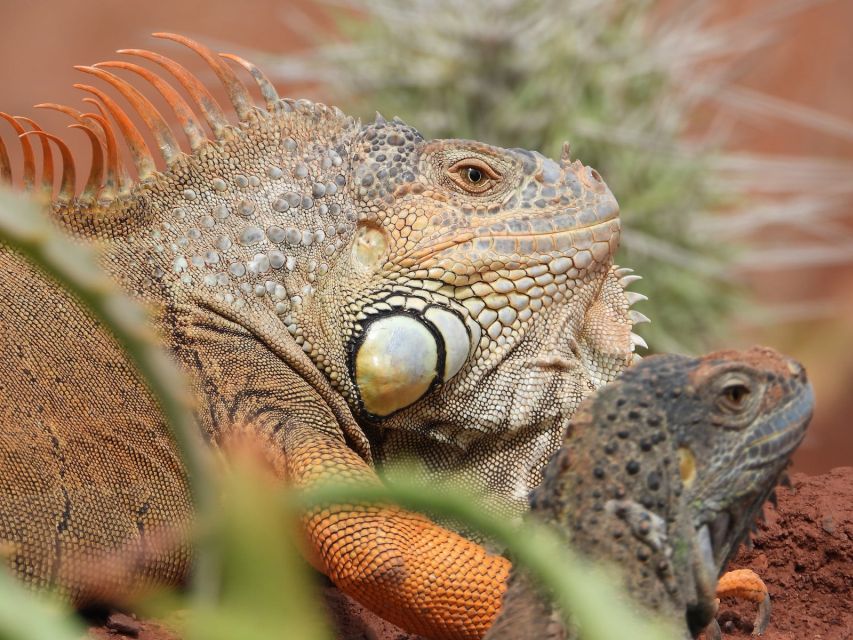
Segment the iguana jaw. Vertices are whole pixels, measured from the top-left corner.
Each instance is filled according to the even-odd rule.
[[[698,498],[691,503],[696,536],[692,542],[692,567],[699,600],[691,606],[688,617],[697,630],[705,627],[713,613],[717,579],[753,526],[756,518],[782,475],[790,454],[802,441],[813,411],[814,395],[801,366],[768,350],[753,349],[747,362],[759,369],[751,371],[768,384],[750,413],[755,417],[739,429],[726,433],[704,463],[717,471],[702,471],[699,476],[718,479],[711,487],[692,487],[686,482],[687,491],[701,496],[716,495],[716,499]],[[728,456],[728,451],[739,452],[734,460]],[[765,404],[771,404],[775,410],[764,412]],[[714,429],[713,419],[706,429]],[[682,476],[685,469],[682,455]],[[787,402],[778,403],[787,396]]]

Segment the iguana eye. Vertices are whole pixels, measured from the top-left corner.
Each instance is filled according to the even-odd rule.
[[[726,404],[733,409],[740,409],[746,404],[747,398],[749,395],[749,388],[744,384],[738,383],[734,383],[726,386],[723,390],[723,399]]]
[[[480,194],[490,190],[501,178],[500,174],[480,158],[468,158],[457,162],[448,169],[449,176],[457,186],[469,193]]]
[[[733,367],[723,364],[710,372],[710,376],[702,384],[706,388],[709,412],[708,416],[712,424],[729,429],[742,429],[753,423],[761,408],[766,386],[762,383],[763,377],[760,372],[741,366]]]
[[[726,428],[741,429],[752,423],[761,407],[761,401],[765,388],[754,372],[746,370],[733,370],[729,369],[720,375],[714,384],[713,399],[715,406],[713,413],[712,422]]]
[[[723,407],[732,411],[740,411],[748,404],[750,392],[749,387],[741,382],[732,382],[723,387],[721,391],[720,402]]]

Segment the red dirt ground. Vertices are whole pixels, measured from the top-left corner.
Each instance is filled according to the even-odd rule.
[[[791,489],[778,489],[778,509],[768,505],[765,511],[766,523],[759,525],[752,551],[742,548],[732,568],[751,568],[764,578],[771,596],[773,608],[770,625],[763,637],[767,640],[853,640],[853,467],[838,467],[821,476],[793,475]],[[755,611],[749,607],[723,602],[719,619],[724,630],[724,639],[749,636]]]
[[[764,578],[771,595],[773,608],[770,625],[764,636],[765,640],[853,640],[853,467],[840,467],[820,476],[793,475],[791,488],[778,488],[778,509],[768,504],[765,510],[766,522],[759,524],[752,551],[742,548],[731,568],[751,568]],[[326,597],[341,640],[416,640],[416,638],[376,618],[332,588],[328,588]],[[155,624],[137,621],[122,614],[114,614],[105,625],[91,628],[90,635],[98,640],[119,640],[124,637],[142,640],[176,640],[175,636]],[[755,609],[747,603],[722,602],[718,619],[723,630],[723,638],[729,640],[750,636]]]

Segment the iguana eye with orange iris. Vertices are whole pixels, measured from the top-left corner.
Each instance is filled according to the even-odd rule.
[[[457,162],[448,169],[449,176],[457,186],[469,193],[476,194],[482,194],[491,189],[501,178],[500,174],[480,158],[468,158]]]

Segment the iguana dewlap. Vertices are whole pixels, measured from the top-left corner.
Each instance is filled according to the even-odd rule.
[[[202,57],[226,88],[238,121],[232,123],[205,87],[180,64],[152,52],[127,49],[128,59],[84,68],[87,113],[55,104],[92,143],[92,164],[83,192],[77,193],[74,161],[60,138],[41,131],[32,120],[3,116],[21,135],[22,185],[36,189],[40,146],[43,192],[51,192],[54,171],[62,176],[51,204],[57,223],[77,240],[100,246],[103,267],[127,292],[153,308],[157,331],[192,381],[200,427],[214,445],[235,428],[255,430],[285,455],[289,480],[300,486],[320,479],[377,482],[373,464],[417,456],[427,480],[463,476],[475,490],[504,498],[509,513],[521,513],[547,459],[560,444],[563,426],[583,397],[612,379],[633,360],[632,324],[646,319],[628,307],[643,296],[622,291],[635,277],[611,264],[620,233],[617,203],[597,172],[567,157],[555,162],[536,153],[461,140],[428,140],[398,119],[361,124],[336,109],[304,101],[281,100],[258,68],[234,56],[220,56],[183,37],[159,34],[189,47]],[[4,327],[0,340],[0,536],[14,572],[34,587],[55,587],[77,602],[118,591],[137,581],[178,581],[190,566],[189,550],[178,547],[126,572],[98,575],[99,559],[121,550],[149,551],[153,535],[185,524],[192,514],[183,469],[156,407],[115,343],[72,299],[13,252],[0,247],[0,314]],[[480,638],[497,613],[509,563],[422,516],[394,508],[338,508],[305,515],[313,558],[342,590],[405,629],[436,638]],[[174,113],[166,117],[131,83],[140,79],[161,94]],[[113,94],[132,106],[158,147],[153,154]],[[259,107],[230,64],[252,76],[265,103]],[[0,144],[0,179],[19,181]],[[122,165],[120,143],[126,145],[134,166]],[[164,78],[185,90],[189,103]]]
[[[640,610],[665,618],[685,638],[694,637],[711,622],[719,637],[714,616],[716,594],[750,596],[742,589],[757,585],[755,592],[766,598],[766,588],[753,572],[742,570],[725,575],[718,586],[717,579],[751,528],[761,508],[802,439],[814,408],[814,395],[801,365],[769,349],[755,348],[745,351],[721,351],[698,358],[671,355],[650,357],[586,400],[572,419],[563,447],[547,466],[543,482],[534,494],[532,514],[557,526],[574,548],[592,559],[607,562],[621,570],[624,587]],[[575,630],[564,628],[559,615],[545,598],[540,597],[522,571],[513,569],[503,611],[487,637],[493,640],[527,637],[549,639],[578,637]],[[769,611],[769,599],[759,619],[764,625]]]

